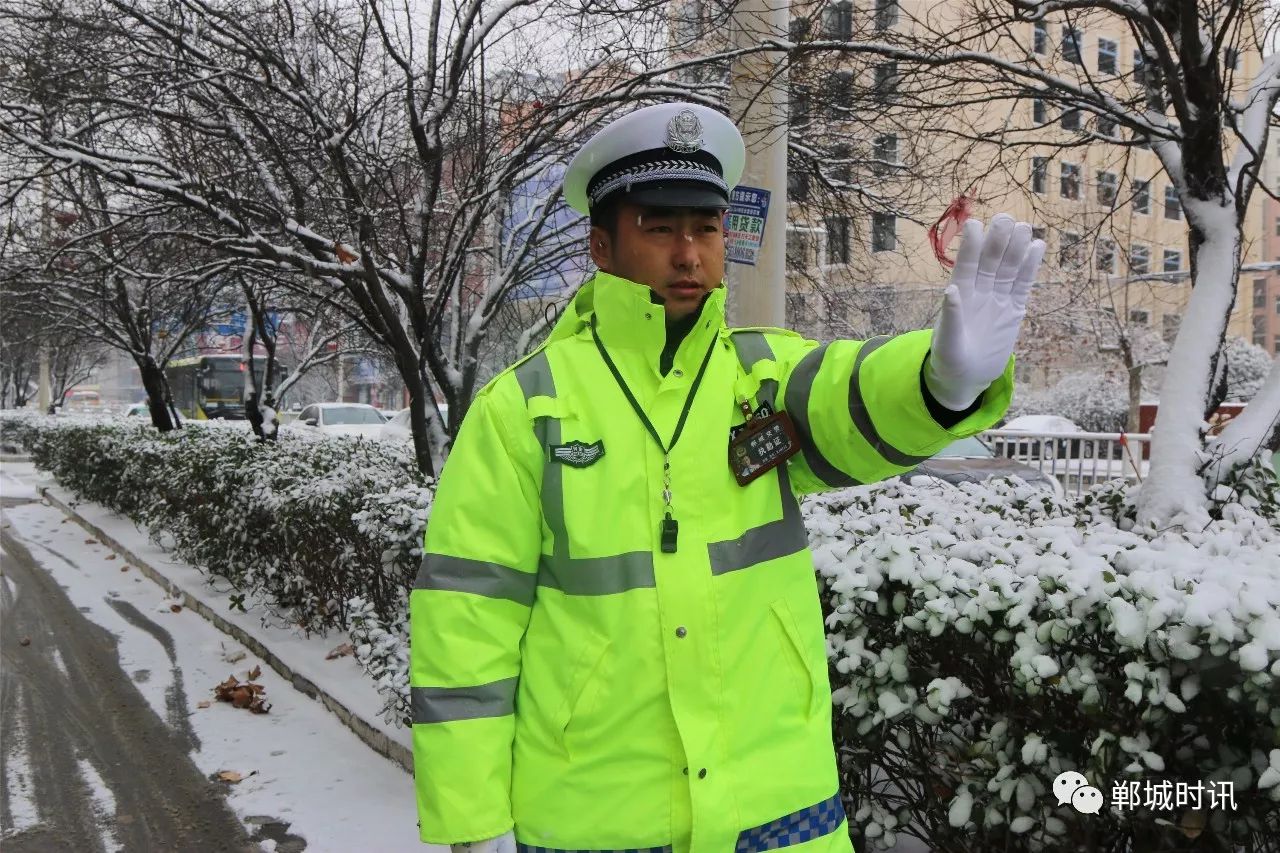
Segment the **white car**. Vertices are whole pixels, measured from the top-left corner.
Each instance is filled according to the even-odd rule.
[[[293,423],[295,427],[307,430],[314,430],[326,434],[377,439],[386,422],[380,412],[372,406],[366,404],[350,403],[320,403],[305,407]]]
[[[392,417],[384,426],[379,436],[383,441],[412,441],[412,434],[410,420],[410,408],[405,408],[395,413]],[[447,428],[448,422],[448,404],[437,404],[443,421],[442,425]]]

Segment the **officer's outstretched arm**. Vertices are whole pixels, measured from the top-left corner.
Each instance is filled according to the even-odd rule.
[[[513,827],[510,799],[515,692],[521,666],[520,649],[534,597],[541,536],[539,505],[540,456],[536,440],[526,428],[523,433],[504,420],[524,398],[509,398],[511,386],[500,379],[474,400],[439,482],[426,533],[424,562],[410,597],[411,675],[415,777],[421,840],[449,844],[500,837]]]

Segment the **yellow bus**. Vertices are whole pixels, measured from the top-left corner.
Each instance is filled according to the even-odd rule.
[[[170,361],[165,371],[175,407],[182,416],[193,420],[222,419],[242,420],[246,418],[244,401],[245,385],[245,367],[239,355],[204,355]],[[260,389],[266,359],[255,359],[255,369]],[[276,382],[284,371],[277,364]]]

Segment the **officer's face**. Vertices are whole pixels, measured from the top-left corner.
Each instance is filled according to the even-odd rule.
[[[647,207],[624,203],[619,208],[615,237],[600,228],[592,228],[591,251],[593,260],[602,271],[651,287],[663,300],[668,320],[679,319],[695,311],[705,295],[723,280],[725,249],[721,210],[713,209]]]

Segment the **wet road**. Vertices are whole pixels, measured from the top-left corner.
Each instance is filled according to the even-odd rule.
[[[176,668],[165,720],[158,716],[120,665],[115,636],[89,621],[71,602],[61,587],[36,563],[24,545],[0,529],[3,562],[0,583],[0,824],[5,853],[28,851],[259,851],[225,802],[221,787],[203,776],[189,755],[199,745],[187,723],[182,679]],[[154,636],[172,657],[172,640],[164,629],[126,602],[107,602],[131,624]],[[36,815],[24,815],[18,831],[15,810],[33,803]],[[12,506],[21,501],[5,499],[2,506]]]

